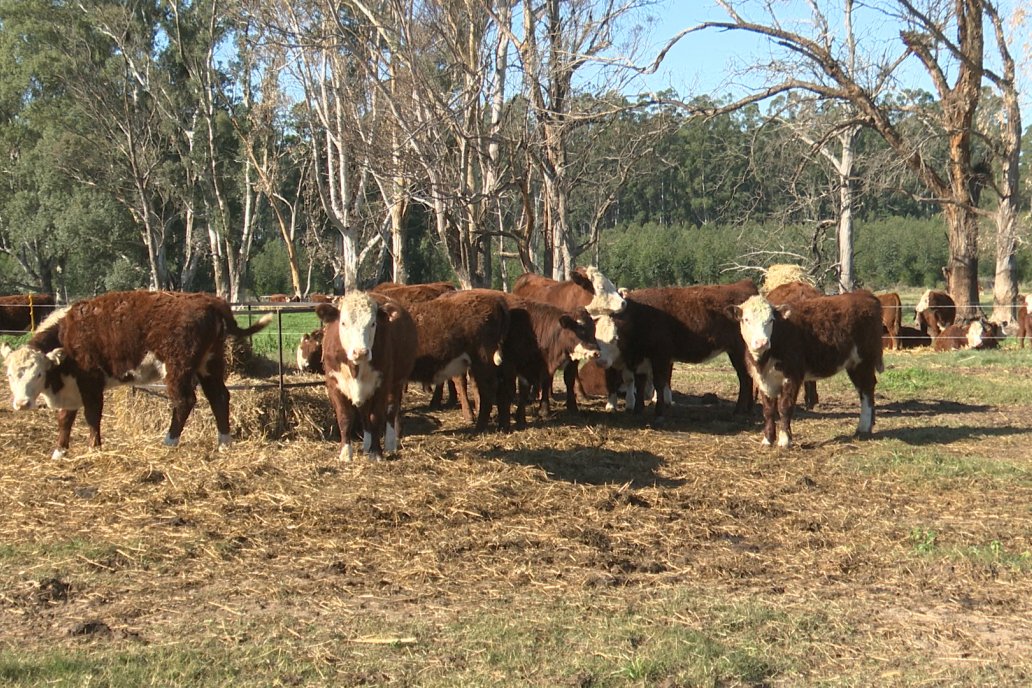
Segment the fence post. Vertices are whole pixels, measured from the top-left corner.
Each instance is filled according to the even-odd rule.
[[[278,344],[278,354],[279,400],[281,429],[284,433],[286,429],[286,421],[284,375],[283,342],[282,308],[277,308]]]

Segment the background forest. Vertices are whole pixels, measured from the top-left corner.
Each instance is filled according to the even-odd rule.
[[[639,78],[662,61],[646,48],[651,15],[664,7],[647,1],[555,0],[307,0],[104,1],[0,0],[0,290],[53,291],[67,298],[140,287],[214,291],[236,302],[259,294],[329,292],[390,279],[504,287],[526,269],[562,278],[575,264],[598,263],[623,287],[727,281],[774,262],[802,262],[828,286],[942,285],[944,266],[964,266],[950,209],[960,204],[972,212],[978,260],[972,264],[984,288],[998,278],[1002,259],[1016,283],[1029,276],[1027,156],[1007,153],[1022,142],[1015,73],[1006,38],[1024,19],[983,2],[881,2],[854,10],[851,0],[816,4],[799,17],[799,3],[714,3],[726,10],[726,23],[694,26],[672,40],[690,43],[696,31],[745,30],[797,47],[813,41],[803,57],[751,66],[767,75],[763,86],[745,94],[638,92]],[[877,44],[878,53],[857,50],[861,11],[875,12],[898,45]],[[932,74],[932,89],[923,90],[896,68],[912,62]],[[949,118],[961,101],[969,114],[962,139]],[[866,100],[856,101],[828,63],[839,65]],[[965,197],[956,203],[942,195],[960,174]],[[976,48],[980,72],[967,78]],[[742,16],[742,7],[756,7],[757,19]],[[982,43],[969,42],[976,24]]]

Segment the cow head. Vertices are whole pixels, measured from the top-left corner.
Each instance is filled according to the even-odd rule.
[[[600,354],[598,344],[596,340],[596,326],[595,322],[584,309],[580,309],[574,318],[565,313],[559,318],[559,323],[563,330],[571,334],[573,338],[573,345],[570,355],[571,359],[581,361],[598,358]]]
[[[352,364],[357,364],[370,358],[376,334],[380,309],[379,303],[366,292],[351,292],[339,301],[338,333],[342,349],[348,362]]]
[[[595,322],[595,337],[599,350],[599,364],[605,368],[610,368],[620,360],[620,352],[618,346],[618,337],[616,321],[609,315],[601,315],[594,318]]]
[[[770,348],[775,319],[789,316],[790,310],[788,306],[773,307],[763,296],[754,295],[740,305],[731,307],[733,317],[740,323],[741,333],[747,349],[754,358],[760,358]]]
[[[17,410],[36,408],[38,396],[45,391],[47,372],[52,368],[60,365],[67,357],[65,349],[58,348],[46,354],[32,347],[23,346],[11,353],[6,359],[7,374],[12,396],[13,408]]]
[[[919,301],[915,309],[915,319],[914,323],[915,327],[920,325],[922,313],[929,308],[929,296],[932,290],[926,290]]]
[[[589,266],[584,268],[578,268],[571,273],[571,280],[594,295],[590,303],[586,306],[586,310],[592,315],[614,314],[622,312],[626,307],[626,302],[621,293],[610,280],[603,275],[597,268]]]
[[[298,369],[303,372],[317,372],[321,371],[322,348],[322,330],[321,328],[309,333],[303,334],[296,353]]]

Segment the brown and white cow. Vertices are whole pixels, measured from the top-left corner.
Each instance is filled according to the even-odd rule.
[[[874,421],[874,392],[878,373],[883,371],[881,332],[881,304],[870,291],[862,291],[802,301],[796,304],[777,308],[761,296],[751,297],[735,309],[746,346],[746,363],[753,380],[759,388],[764,412],[763,445],[790,446],[792,439],[791,422],[799,390],[805,380],[830,377],[844,368],[860,395],[860,417],[857,433],[864,436],[871,433]]]
[[[0,331],[21,331],[34,329],[48,317],[55,309],[54,297],[49,294],[21,294],[15,295],[0,296]]]
[[[726,352],[739,380],[739,390],[735,413],[749,413],[753,404],[752,383],[744,361],[744,345],[738,324],[729,308],[758,293],[751,280],[746,279],[732,284],[638,289],[626,293],[627,306],[624,312],[613,318],[617,324],[619,349],[625,369],[635,375],[635,384],[628,392],[627,407],[637,413],[642,413],[650,369],[656,393],[656,416],[662,416],[671,401],[671,376],[674,361],[700,363]]]
[[[970,320],[952,324],[941,331],[932,341],[933,349],[938,352],[963,349],[974,349],[978,350],[998,348],[1000,340],[1003,336],[1003,328],[1000,324],[989,321],[984,318],[978,318]]]
[[[934,290],[926,290],[915,309],[916,313],[915,325],[922,332],[934,338],[945,328],[953,324],[956,319],[956,308],[955,303],[951,296],[946,292]]]
[[[786,282],[767,292],[766,297],[769,302],[776,307],[784,305],[793,305],[807,299],[825,296],[824,292],[805,282]],[[820,400],[815,380],[806,380],[804,384],[804,407],[808,410],[814,409]]]
[[[584,308],[569,313],[553,305],[512,295],[506,295],[510,316],[510,325],[503,349],[502,383],[511,390],[518,380],[519,393],[517,400],[516,422],[518,426],[526,425],[526,407],[531,389],[537,390],[540,396],[539,414],[546,417],[550,411],[551,383],[556,371],[567,363],[599,359],[599,346],[595,337],[596,323]],[[508,412],[500,409],[499,425],[507,430]]]
[[[351,461],[353,457],[352,430],[357,420],[363,429],[363,447],[371,461],[381,460],[383,450],[389,453],[396,452],[401,434],[400,421],[403,391],[414,366],[418,342],[416,325],[406,309],[395,300],[380,294],[353,291],[334,304],[317,305],[316,312],[323,324],[323,367],[326,372],[326,387],[341,433],[340,460]]]
[[[296,363],[299,371],[308,373],[323,374],[324,370],[322,362],[323,348],[323,328],[321,327],[309,333],[303,334],[296,350]]]
[[[507,388],[499,386],[499,368],[503,360],[503,345],[509,330],[510,317],[505,294],[493,290],[475,289],[445,293],[434,299],[420,303],[412,303],[405,305],[416,324],[419,335],[419,345],[411,381],[434,385],[439,385],[451,378],[464,378],[467,371],[472,377],[479,393],[479,406],[475,426],[477,432],[486,430],[492,409],[497,404],[501,407],[510,403]],[[465,394],[460,393],[460,402]]]
[[[1017,308],[1016,335],[1020,349],[1025,347],[1025,337],[1032,339],[1032,293],[1020,299]]]
[[[875,294],[882,306],[882,318],[884,333],[887,339],[888,349],[897,350],[902,348],[899,339],[899,333],[902,326],[902,309],[901,300],[897,292]]]
[[[79,302],[50,316],[27,344],[14,351],[5,361],[15,410],[35,408],[39,395],[58,413],[58,439],[53,458],[61,458],[68,450],[71,430],[77,412],[82,407],[90,432],[91,446],[101,445],[100,423],[105,389],[118,385],[152,383],[164,378],[167,393],[174,409],[165,445],[177,446],[184,425],[196,402],[195,387],[199,382],[216,420],[219,447],[230,443],[229,394],[225,384],[225,338],[248,336],[264,328],[273,318],[269,314],[247,329],[239,327],[227,302],[209,294],[135,291],[113,292]]]

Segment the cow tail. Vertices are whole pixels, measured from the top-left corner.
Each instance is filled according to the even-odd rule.
[[[237,338],[250,336],[262,330],[270,324],[273,318],[273,314],[267,314],[258,319],[254,324],[246,328],[241,328],[231,312],[225,317],[227,328],[227,332],[229,335]]]
[[[508,307],[502,303],[498,303],[500,330],[497,348],[493,356],[493,361],[496,366],[500,366],[503,361],[503,350],[510,326],[510,315]]]

